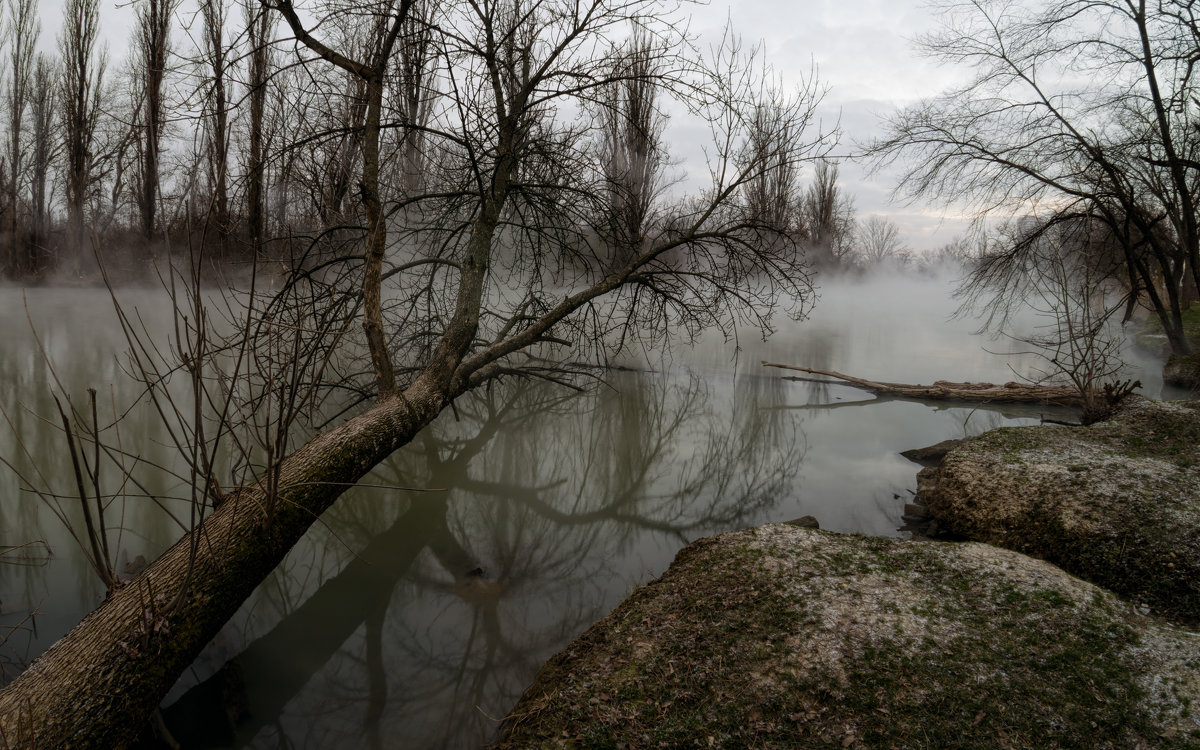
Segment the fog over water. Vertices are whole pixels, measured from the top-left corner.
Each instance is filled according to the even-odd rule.
[[[651,370],[612,372],[605,386],[578,395],[557,386],[511,383],[470,394],[332,508],[251,598],[168,698],[167,721],[178,733],[214,747],[477,746],[487,741],[543,661],[611,609],[635,586],[661,573],[681,546],[700,536],[809,514],[833,530],[902,537],[900,516],[919,469],[897,452],[1007,424],[1036,424],[1043,409],[990,409],[877,399],[855,388],[786,379],[786,371],[761,368],[760,360],[810,366],[885,381],[1010,380],[1035,364],[1029,356],[1006,356],[1010,343],[972,335],[976,321],[954,319],[949,280],[883,279],[826,282],[809,321],[781,322],[768,342],[744,333],[735,345],[714,334],[649,355]],[[6,471],[0,479],[0,545],[41,542],[0,562],[0,629],[22,624],[0,651],[1,683],[99,603],[104,591],[60,521]],[[29,291],[29,312],[63,383],[80,405],[94,386],[102,404],[135,402],[138,394],[121,372],[117,355],[124,347],[105,291],[86,289],[38,289]],[[48,477],[70,476],[60,434],[33,415],[53,415],[48,370],[32,340],[19,288],[0,289],[1,403],[32,457]],[[151,560],[180,533],[164,512],[144,498],[131,498],[109,509],[120,531],[118,566],[141,555]],[[149,462],[171,463],[167,437],[148,409],[134,409],[121,424],[122,441]],[[153,326],[164,321],[156,291],[126,290]],[[1138,358],[1128,375],[1142,379],[1148,396],[1162,395],[1156,364]],[[0,433],[0,453],[26,471],[32,468],[10,430]],[[226,730],[227,701],[217,687],[233,685],[242,721]],[[178,492],[177,483],[147,471],[147,490],[161,497]]]

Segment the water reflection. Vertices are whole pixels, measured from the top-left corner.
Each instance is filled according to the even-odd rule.
[[[565,398],[560,387],[524,384],[497,387],[467,399],[367,479],[368,484],[431,487],[442,491],[401,496],[378,489],[361,490],[332,509],[325,530],[306,539],[247,606],[235,627],[227,628],[216,649],[244,642],[236,657],[192,684],[165,712],[168,725],[195,747],[342,747],[375,746],[462,747],[482,744],[546,658],[597,619],[650,570],[657,572],[676,548],[697,536],[746,525],[768,512],[798,475],[804,454],[796,422],[765,407],[782,395],[775,379],[746,379],[723,405],[701,378],[628,374],[595,393]]]
[[[75,492],[73,469],[57,417],[50,384],[61,381],[64,395],[79,405],[87,404],[87,388],[96,388],[102,424],[138,402],[141,393],[123,371],[119,356],[127,344],[116,323],[109,294],[103,289],[37,289],[26,296],[18,289],[0,287],[0,349],[5,353],[0,359],[0,456],[51,493],[69,497]],[[26,662],[72,627],[103,598],[104,588],[62,518],[81,529],[83,516],[77,500],[52,507],[27,489],[14,472],[0,466],[0,549],[36,542],[41,550],[34,565],[13,563],[8,555],[0,558],[0,641],[5,639],[4,664],[0,666],[0,686],[12,678]],[[114,557],[129,561],[140,555],[151,560],[177,538],[181,528],[149,495],[163,499],[177,493],[178,481],[157,467],[179,465],[160,422],[142,413],[122,423],[122,439],[137,450],[143,471],[136,472],[140,485],[119,493],[120,479],[115,471],[104,474],[107,491],[120,496],[110,499],[107,515]],[[149,320],[162,319],[162,297],[126,289],[127,299]]]

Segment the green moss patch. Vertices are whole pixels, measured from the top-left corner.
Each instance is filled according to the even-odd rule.
[[[684,549],[666,575],[633,593],[621,606],[549,662],[507,720],[498,747],[1135,747],[1200,747],[1199,639],[1139,616],[1113,596],[1041,562],[993,547],[869,539],[775,525],[705,539]]]

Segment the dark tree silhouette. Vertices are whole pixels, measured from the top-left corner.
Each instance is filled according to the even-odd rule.
[[[1143,297],[1163,324],[1172,353],[1189,352],[1180,314],[1200,279],[1200,242],[1196,211],[1200,139],[1195,120],[1195,53],[1200,34],[1192,2],[1128,0],[1050,0],[1029,5],[1000,2],[951,2],[939,2],[934,11],[948,21],[945,30],[922,40],[921,46],[929,55],[973,72],[967,84],[905,109],[890,119],[888,136],[874,146],[880,162],[899,161],[906,165],[897,191],[913,197],[937,198],[972,208],[981,217],[1035,216],[1047,225],[1085,220],[1106,225],[1123,256],[1122,272],[1130,297]],[[1041,251],[1034,244],[1018,241],[993,258],[1021,267],[1024,255]],[[1013,238],[1038,239],[1040,233],[1020,233]]]
[[[106,65],[106,55],[96,55],[96,45],[99,33],[98,0],[68,0],[59,45],[63,68],[61,113],[66,164],[65,186],[67,218],[67,251],[74,271],[82,269],[88,246],[85,231],[85,214],[93,181],[93,158],[103,76]]]

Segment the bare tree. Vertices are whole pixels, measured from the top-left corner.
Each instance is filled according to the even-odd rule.
[[[903,244],[900,238],[899,228],[893,221],[881,216],[873,215],[860,223],[857,235],[857,243],[860,255],[867,264],[878,264],[887,260],[897,258],[903,251]]]
[[[434,11],[438,5],[434,0],[417,0],[410,8],[406,22],[406,28],[401,32],[397,60],[391,67],[392,82],[388,88],[389,97],[386,102],[388,115],[399,126],[392,129],[395,155],[390,161],[396,165],[393,180],[400,195],[416,196],[425,187],[428,162],[426,129],[429,125],[437,92],[436,65],[438,58],[433,45],[433,30],[431,26]]]
[[[1116,403],[1138,385],[1117,380],[1125,365],[1121,357],[1122,337],[1112,324],[1122,309],[1122,296],[1114,293],[1117,284],[1115,276],[1123,261],[1120,254],[1104,253],[1100,247],[1112,244],[1111,233],[1103,223],[1088,219],[1066,222],[1028,218],[997,228],[990,247],[972,261],[977,269],[960,291],[966,310],[980,308],[989,313],[986,325],[1016,341],[1033,347],[1032,353],[1044,364],[1025,376],[1036,382],[1065,382],[1077,391],[1083,404],[1082,421],[1086,424],[1106,418]],[[1008,259],[1008,249],[1016,244],[1026,248],[1017,267]],[[1038,319],[1032,330],[1022,330],[1024,310],[1032,310]]]
[[[192,352],[259,351],[278,339],[254,333],[270,329],[290,332],[293,350],[278,350],[272,377],[241,378],[238,419],[223,424],[267,424],[271,461],[203,496],[204,521],[42,656],[40,663],[0,692],[0,729],[11,743],[33,738],[41,745],[122,745],[188,663],[299,538],[345,490],[467,392],[504,376],[568,381],[578,359],[607,356],[638,339],[642,342],[750,322],[769,332],[774,313],[802,314],[811,299],[806,265],[788,241],[790,228],[746,213],[747,186],[827,154],[830,135],[810,132],[819,96],[811,86],[786,97],[765,85],[771,75],[729,39],[703,56],[676,30],[683,25],[672,10],[650,0],[447,3],[427,25],[445,84],[425,131],[433,174],[419,195],[387,194],[380,147],[383,93],[409,20],[411,2],[317,8],[303,20],[288,0],[271,3],[316,65],[334,65],[367,85],[358,196],[366,220],[356,249],[331,259],[306,257],[271,303],[244,307],[235,335],[224,344],[168,352],[188,379],[222,361],[213,354],[200,363]],[[665,206],[639,251],[621,265],[606,264],[602,241],[579,228],[606,226],[606,175],[599,157],[603,124],[561,117],[563,111],[584,111],[620,70],[611,32],[642,25],[659,41],[660,73],[647,73],[662,95],[683,101],[712,130],[708,185]],[[306,434],[258,414],[316,414],[299,398],[281,404],[272,387],[293,382],[297,393],[349,400],[352,416]],[[351,56],[317,37],[349,17],[378,33]],[[764,106],[788,134],[761,161],[752,158]],[[409,251],[391,256],[387,215],[406,205],[420,205],[393,234]],[[187,443],[204,442],[192,426]]]
[[[362,156],[362,131],[366,114],[366,86],[361,79],[338,71],[333,76],[342,82],[338,96],[326,98],[309,91],[310,113],[309,130],[314,134],[305,139],[312,145],[297,151],[297,157],[302,163],[298,168],[307,172],[307,178],[301,181],[307,188],[313,218],[323,231],[332,231],[338,234],[337,229],[353,222],[358,206],[352,201],[355,179]]]
[[[1053,215],[1062,221],[1093,220],[1104,223],[1118,242],[1124,261],[1121,273],[1132,297],[1144,296],[1163,324],[1172,351],[1181,354],[1190,350],[1181,322],[1182,305],[1200,278],[1196,204],[1197,132],[1195,128],[1195,52],[1200,35],[1191,2],[1148,3],[1140,0],[1050,0],[1021,4],[1006,2],[952,2],[938,3],[939,15],[948,20],[944,31],[922,40],[922,48],[932,56],[973,71],[973,77],[962,87],[903,110],[891,119],[889,136],[875,146],[881,162],[902,158],[908,166],[897,190],[911,196],[935,197],[971,207],[979,216]],[[1018,267],[1027,246],[1010,247],[1009,258]]]
[[[22,135],[26,109],[29,102],[29,89],[34,73],[34,48],[41,30],[36,15],[36,6],[33,0],[8,0],[6,6],[10,20],[6,28],[6,40],[9,44],[10,76],[6,100],[9,126],[7,149],[9,182],[6,187],[7,199],[6,207],[8,256],[6,269],[9,275],[14,277],[29,270],[29,260],[19,215],[21,192],[28,165]]]
[[[966,272],[972,262],[978,259],[973,237],[969,233],[959,235],[935,249],[915,255],[914,259],[922,272],[931,275],[937,275],[950,272],[960,276]]]
[[[660,60],[653,47],[653,40],[640,30],[635,29],[626,54],[616,62],[611,83],[602,93],[601,117],[604,123],[600,155],[605,171],[607,205],[605,213],[609,220],[607,237],[612,247],[612,263],[623,264],[640,253],[652,219],[652,207],[662,185],[662,170],[665,153],[661,138],[666,119],[656,103]]]
[[[800,232],[819,257],[823,256],[835,263],[845,263],[852,254],[856,228],[855,211],[852,198],[845,193],[838,184],[838,163],[827,160],[819,160],[815,165],[813,177],[803,195],[798,209],[799,213]]]
[[[137,64],[140,104],[138,111],[137,136],[139,163],[137,198],[142,232],[147,239],[151,238],[155,230],[160,192],[161,141],[165,123],[164,83],[170,46],[171,19],[174,11],[174,0],[142,0],[138,8],[136,33]]]
[[[59,74],[50,59],[44,53],[39,53],[35,64],[30,101],[31,127],[30,169],[31,189],[31,225],[30,254],[27,265],[28,271],[37,271],[48,255],[49,218],[48,185],[52,165],[58,152],[55,123],[56,106],[58,102],[56,82]]]
[[[203,59],[209,68],[204,93],[205,109],[205,151],[208,183],[211,187],[211,216],[218,231],[224,253],[231,233],[229,199],[230,108],[229,86],[230,48],[225,39],[227,8],[226,0],[201,0],[200,8],[203,24],[201,41]]]
[[[381,114],[387,69],[408,16],[412,0],[401,0],[398,8],[387,2],[380,13],[372,15],[378,37],[368,44],[361,59],[354,59],[327,46],[307,30],[290,0],[283,0],[272,7],[282,15],[299,42],[323,59],[348,73],[365,86],[365,106],[361,145],[363,161],[359,187],[367,223],[366,230],[368,239],[362,283],[363,327],[375,374],[376,385],[382,397],[393,395],[397,389],[393,365],[384,336],[380,290],[383,261],[387,246],[387,228],[380,192],[380,152]]]
[[[744,188],[747,215],[750,221],[770,227],[781,227],[790,233],[796,227],[796,214],[799,166],[792,157],[789,142],[794,135],[788,131],[793,124],[786,107],[769,97],[758,105],[752,115],[752,128],[742,157],[746,164],[754,165],[754,171]]]
[[[245,13],[246,35],[249,52],[247,83],[248,93],[248,137],[246,159],[246,220],[252,258],[258,258],[265,238],[266,192],[266,155],[264,137],[266,106],[268,92],[267,85],[272,65],[270,44],[274,26],[274,15],[257,3],[247,0]]]
[[[65,10],[64,24],[59,40],[63,69],[62,113],[66,176],[65,183],[68,232],[66,252],[70,255],[73,270],[80,271],[85,252],[84,216],[93,179],[93,152],[106,57],[103,53],[97,57],[95,49],[99,33],[98,0],[68,0]]]

